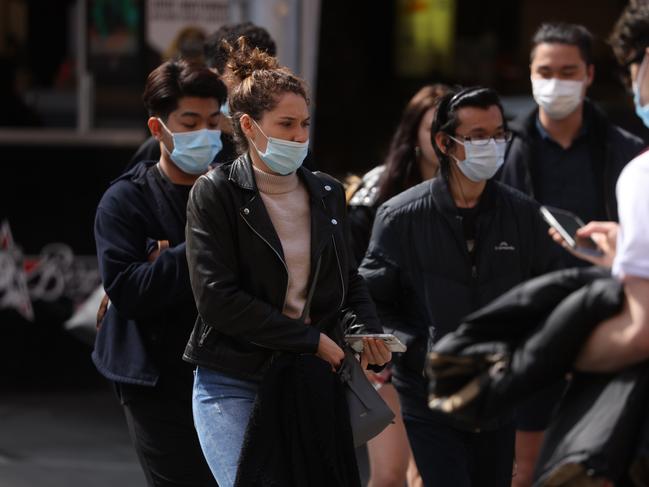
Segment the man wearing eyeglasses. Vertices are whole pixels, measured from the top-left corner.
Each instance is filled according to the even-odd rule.
[[[441,96],[431,131],[431,140],[440,164],[440,176],[411,188],[384,203],[377,212],[369,247],[359,271],[366,281],[386,333],[394,333],[409,349],[394,361],[393,382],[399,394],[405,424],[415,459],[425,485],[463,487],[511,487],[514,429],[512,418],[507,415],[487,423],[476,423],[428,409],[427,382],[422,373],[426,351],[446,334],[456,330],[463,318],[523,281],[555,269],[553,245],[535,202],[524,194],[493,179],[503,162],[506,145],[510,137],[499,98],[493,89],[474,87]]]
[[[532,91],[538,108],[521,120],[512,123],[513,139],[508,149],[500,180],[530,195],[542,204],[571,211],[585,221],[618,219],[614,186],[623,167],[644,148],[644,144],[640,139],[611,123],[600,109],[584,96],[593,82],[595,73],[592,57],[592,35],[584,26],[564,23],[541,24],[533,38],[530,63]],[[566,267],[580,265],[580,261],[563,251],[562,258]]]

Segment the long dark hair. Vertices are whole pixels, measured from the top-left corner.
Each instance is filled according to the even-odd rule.
[[[389,151],[384,163],[385,168],[378,185],[378,194],[377,203],[379,204],[422,181],[421,171],[417,162],[416,151],[418,131],[422,118],[428,110],[435,106],[439,98],[448,92],[449,88],[442,84],[425,85],[415,94],[404,109],[400,123],[391,141]]]

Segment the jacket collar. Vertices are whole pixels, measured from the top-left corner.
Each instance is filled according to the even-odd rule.
[[[119,176],[110,182],[110,186],[121,180],[130,180],[137,184],[141,185],[145,183],[145,177],[148,169],[157,163],[157,161],[141,161]]]
[[[445,177],[440,176],[433,179],[431,189],[434,200],[441,213],[448,217],[454,218],[458,216],[458,209],[452,197],[449,185]],[[498,206],[498,200],[496,192],[496,187],[498,183],[492,179],[487,181],[485,188],[480,198],[478,205],[478,213],[486,213],[494,209]]]
[[[585,98],[583,108],[583,116],[584,122],[588,127],[588,135],[596,140],[600,137],[604,136],[609,123],[606,114],[594,103],[590,99]],[[535,107],[533,110],[521,118],[517,119],[510,124],[510,129],[518,136],[529,141],[534,136],[538,134],[537,123],[539,115],[539,108]]]
[[[250,192],[250,197],[244,205],[239,210],[242,216],[259,236],[272,246],[280,256],[284,259],[281,242],[273,226],[257,187],[252,166],[252,161],[247,153],[234,160],[229,169],[228,179],[241,188]],[[311,245],[312,263],[322,250],[339,224],[333,213],[334,204],[333,200],[335,193],[332,186],[307,169],[300,167],[297,172],[298,176],[303,182],[310,197],[311,219]]]
[[[231,165],[229,175],[229,179],[243,189],[258,192],[258,190],[252,166],[252,162],[248,153],[246,153],[237,158]],[[320,200],[328,194],[326,187],[318,177],[310,171],[301,166],[297,171],[298,176],[304,183],[311,198],[320,204]]]

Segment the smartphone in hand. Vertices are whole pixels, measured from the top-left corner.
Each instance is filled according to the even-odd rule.
[[[585,225],[583,221],[577,216],[569,211],[542,205],[540,209],[541,214],[547,223],[558,232],[561,236],[575,252],[598,257],[604,254],[593,239],[589,237],[584,238],[577,235],[577,230]]]
[[[405,352],[407,348],[397,337],[391,334],[356,334],[352,335],[345,335],[345,340],[355,352],[361,353],[363,350],[363,338],[370,338],[383,340],[391,352]]]

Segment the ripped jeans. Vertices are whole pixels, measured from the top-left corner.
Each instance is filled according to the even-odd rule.
[[[238,462],[246,429],[258,388],[258,382],[236,378],[221,372],[198,366],[195,372],[192,401],[194,421],[202,451],[209,466],[220,487],[232,487],[236,478]]]

